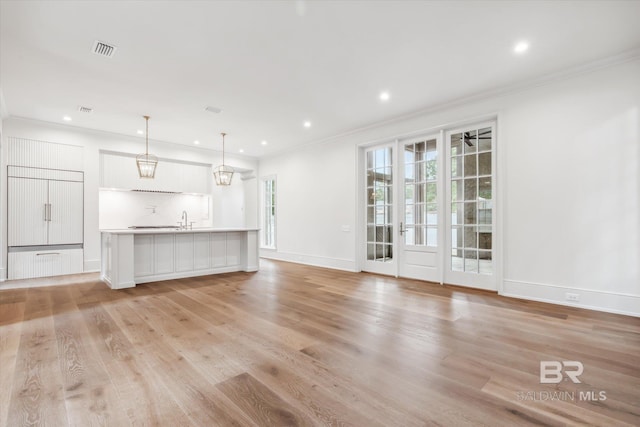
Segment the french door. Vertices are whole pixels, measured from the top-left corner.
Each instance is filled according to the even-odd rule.
[[[364,149],[365,255],[362,270],[383,274],[495,290],[493,234],[495,227],[494,202],[495,164],[495,131],[493,122],[400,140]]]
[[[424,137],[398,141],[398,147],[401,152],[399,166],[401,179],[398,198],[399,214],[399,230],[398,251],[399,257],[398,272],[399,276],[439,282],[441,280],[440,265],[438,261],[439,236],[440,232],[438,222],[442,203],[439,203],[439,176],[438,172],[440,168],[438,154],[440,147],[439,134]]]
[[[495,125],[491,123],[484,123],[476,126],[446,131],[446,153],[448,160],[446,170],[446,183],[447,207],[445,267],[444,282],[492,290],[497,290],[495,275],[493,237],[496,227],[494,203],[495,197]]]

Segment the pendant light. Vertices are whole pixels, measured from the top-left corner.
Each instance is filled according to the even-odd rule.
[[[224,164],[224,143],[225,133],[221,133],[222,137],[222,143],[223,147],[222,154],[222,165],[215,168],[213,173],[215,179],[216,185],[229,186],[231,182],[234,172],[233,168]]]
[[[145,135],[146,141],[146,150],[144,154],[139,154],[136,158],[136,162],[140,179],[141,178],[146,178],[153,179],[155,175],[156,167],[158,162],[158,158],[154,155],[148,153],[148,124],[149,116],[143,116],[146,121],[146,131]]]

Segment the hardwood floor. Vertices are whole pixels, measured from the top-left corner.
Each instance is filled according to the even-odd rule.
[[[258,273],[237,273],[153,283],[115,292],[90,275],[64,286],[0,290],[0,424],[6,426],[40,425],[115,426],[137,425],[188,426],[304,426],[308,425],[403,426],[640,425],[640,319],[501,297],[485,292],[366,274],[356,274],[264,260]],[[540,384],[540,361],[579,361],[585,366],[577,384],[565,379],[558,384]]]

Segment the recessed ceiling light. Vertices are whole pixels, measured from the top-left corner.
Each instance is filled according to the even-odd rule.
[[[69,116],[64,116],[63,119],[65,121],[70,121],[73,119]]]
[[[264,141],[261,141],[261,145],[267,145],[267,141],[266,140],[262,140]]]
[[[306,128],[310,128],[311,126],[311,122],[309,121],[305,121],[303,124],[304,127]]]
[[[390,98],[390,93],[385,91],[380,93],[379,98],[382,101],[388,101]]]
[[[239,149],[240,154],[241,153],[244,153],[244,149]]]
[[[514,52],[518,54],[521,54],[527,51],[529,47],[529,44],[525,41],[520,41],[522,42],[518,42],[514,47]]]
[[[137,134],[142,135],[144,134],[144,131],[142,130],[137,130]]]
[[[199,145],[201,143],[197,140],[195,140],[194,143],[195,145]]]

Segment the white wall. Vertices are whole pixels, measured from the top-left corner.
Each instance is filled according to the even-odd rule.
[[[211,195],[170,194],[107,190],[101,189],[99,195],[99,229],[122,229],[132,226],[159,226],[163,225],[178,226],[178,222],[185,223],[182,219],[183,211],[187,213],[189,223],[194,222],[193,227],[212,227],[210,201]]]
[[[277,175],[277,251],[261,251],[263,256],[358,271],[355,192],[357,188],[356,147],[369,142],[389,140],[418,132],[448,127],[477,118],[496,116],[498,123],[498,227],[502,232],[502,271],[499,289],[501,294],[565,304],[565,292],[580,293],[580,302],[576,305],[608,311],[640,315],[640,80],[640,60],[636,60],[552,80],[547,83],[419,114],[314,145],[260,160],[260,176]],[[351,232],[341,232],[344,225],[350,226]]]
[[[85,271],[98,271],[100,266],[99,203],[99,150],[108,150],[136,154],[144,149],[144,139],[99,131],[93,131],[71,126],[17,118],[8,118],[3,121],[2,183],[0,200],[2,216],[2,242],[6,242],[6,163],[5,143],[7,137],[16,137],[43,141],[84,146],[85,198],[85,240],[84,247]],[[211,213],[210,223],[215,227],[228,227],[245,226],[244,221],[246,215],[244,205],[255,206],[254,201],[244,202],[245,185],[238,178],[239,186],[234,181],[234,188],[227,191],[212,190],[212,203],[215,209]],[[150,140],[150,151],[158,157],[216,165],[221,163],[221,153],[205,149]],[[225,154],[227,164],[248,171],[256,171],[258,162],[252,158]],[[2,248],[2,278],[6,278],[6,248],[3,243]],[[257,189],[249,189],[248,196],[253,198]],[[138,205],[144,204],[147,196],[141,195]],[[167,209],[163,214],[171,215]]]

